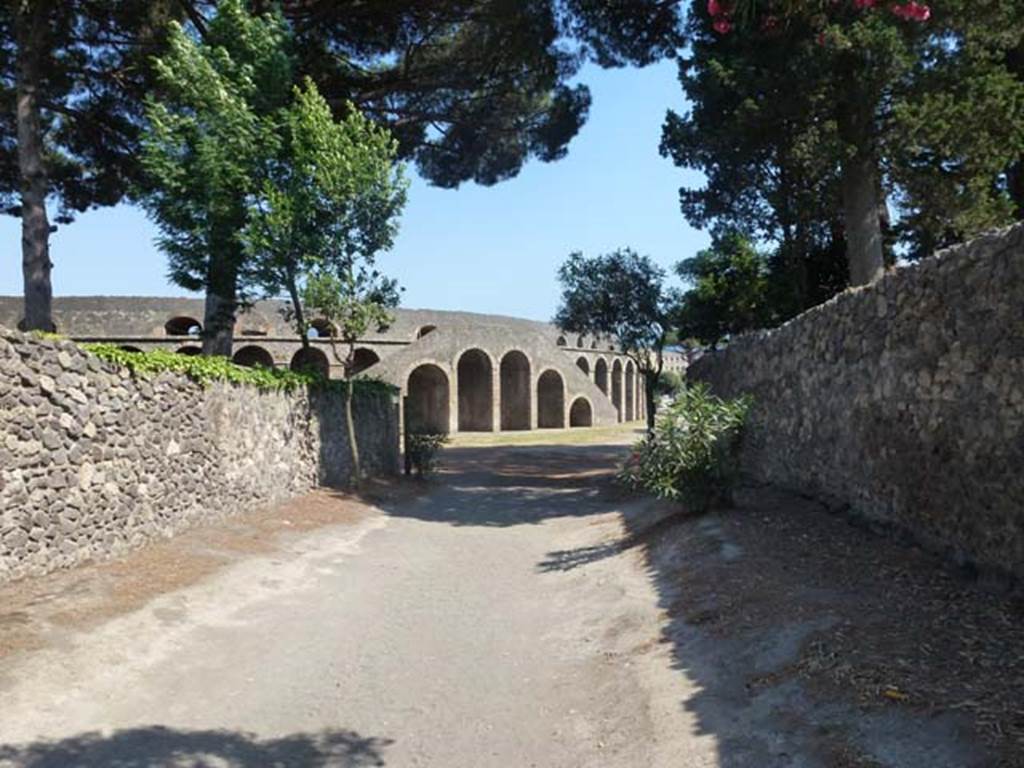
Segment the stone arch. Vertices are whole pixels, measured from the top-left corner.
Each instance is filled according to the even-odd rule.
[[[123,351],[133,353],[141,353],[142,349],[136,346],[130,345],[120,345],[119,348]]]
[[[583,336],[581,335],[577,337],[576,342],[576,347],[580,349],[584,348],[585,341]]]
[[[623,410],[622,406],[623,392],[623,368],[620,360],[616,359],[613,363],[611,377],[611,395],[612,403],[617,413],[617,417],[620,422],[623,420]]]
[[[552,369],[548,369],[542,373],[537,382],[537,394],[538,428],[565,428],[565,395],[563,379],[560,373]]]
[[[458,431],[493,431],[493,367],[489,355],[481,349],[469,349],[460,355],[456,368],[458,415]]]
[[[503,356],[500,363],[500,429],[505,430],[526,430],[531,428],[531,400],[530,393],[531,371],[530,361],[524,353],[518,350],[511,350]]]
[[[247,345],[240,348],[233,356],[233,362],[238,365],[246,367],[260,367],[270,369],[274,367],[274,362],[271,353],[263,347],[256,345]]]
[[[559,336],[556,341],[557,346],[566,347],[568,343],[566,338],[563,336]]]
[[[577,358],[576,363],[577,367],[586,375],[589,377],[590,369],[589,362],[585,356],[581,356]]]
[[[329,376],[330,365],[326,354],[321,350],[314,347],[302,347],[293,356],[290,363],[291,370],[296,371],[301,371],[319,374],[325,378]]]
[[[318,318],[308,322],[307,334],[307,338],[331,338],[334,334],[335,328],[331,322],[323,318]]]
[[[181,355],[192,356],[200,355],[203,350],[199,347],[190,345],[186,345],[181,347],[176,350],[176,353]]]
[[[423,338],[423,337],[436,330],[436,325],[424,325],[418,329],[416,336],[417,339]]]
[[[609,374],[607,362],[602,358],[598,358],[595,364],[594,372],[595,374],[595,384],[607,397],[610,393],[609,386]]]
[[[353,363],[351,375],[356,375],[365,371],[380,361],[380,357],[374,350],[363,347],[355,350],[353,356]]]
[[[405,412],[404,419],[406,431],[412,433],[423,432],[439,434],[448,434],[450,426],[449,404],[450,390],[448,375],[438,365],[425,363],[416,367],[409,375],[406,385]]]
[[[631,422],[636,419],[635,411],[636,395],[636,383],[634,366],[632,361],[627,361],[625,369],[625,421]]]
[[[595,350],[598,348],[598,340],[595,336],[595,338],[593,338],[590,345],[590,349]]]
[[[589,427],[593,426],[593,414],[590,402],[584,397],[580,396],[575,399],[570,407],[569,424],[570,428],[583,427]]]
[[[185,336],[198,337],[202,331],[202,327],[198,320],[194,318],[186,316],[178,316],[172,318],[165,323],[164,328],[166,335],[171,336]]]

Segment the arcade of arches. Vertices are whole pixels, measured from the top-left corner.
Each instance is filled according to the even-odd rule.
[[[589,397],[575,396],[569,404],[564,374],[552,368],[545,369],[534,379],[530,358],[520,350],[507,351],[498,361],[480,348],[463,351],[451,372],[434,363],[423,363],[415,367],[407,377],[405,389],[405,424],[410,431],[450,432],[479,432],[588,427],[595,425],[594,405]],[[637,397],[642,390],[633,362],[613,361],[611,373],[612,387],[608,387],[608,363],[600,357],[593,366],[596,386],[612,401],[619,422],[641,418],[644,410]]]

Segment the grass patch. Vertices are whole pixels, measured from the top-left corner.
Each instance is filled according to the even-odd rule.
[[[640,424],[619,424],[614,426],[587,428],[530,430],[482,433],[459,433],[451,436],[449,447],[477,447],[511,445],[591,445],[615,443],[622,444],[630,444],[643,434],[645,427]]]

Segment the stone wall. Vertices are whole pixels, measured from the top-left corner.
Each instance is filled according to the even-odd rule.
[[[1024,227],[1019,226],[986,236],[913,265],[894,270],[873,286],[846,292],[774,330],[740,337],[723,350],[708,354],[692,366],[688,377],[707,380],[720,395],[753,394],[755,401],[744,457],[745,468],[756,478],[846,505],[854,513],[908,532],[925,545],[945,551],[960,560],[1024,578]]]
[[[205,388],[180,375],[164,374],[146,380],[103,362],[67,341],[45,341],[0,327],[0,581],[53,570],[134,547],[151,538],[170,535],[203,520],[230,515],[289,498],[323,484],[343,484],[350,472],[341,394],[325,391],[265,392],[246,386],[219,384]],[[389,394],[361,394],[355,402],[361,457],[367,470],[380,473],[398,471],[398,411]]]

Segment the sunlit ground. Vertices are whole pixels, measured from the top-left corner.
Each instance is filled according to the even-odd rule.
[[[452,436],[450,447],[472,447],[502,445],[580,445],[620,443],[627,444],[639,439],[643,432],[643,425],[639,422],[605,427],[562,429],[544,429],[524,431],[461,433]]]

